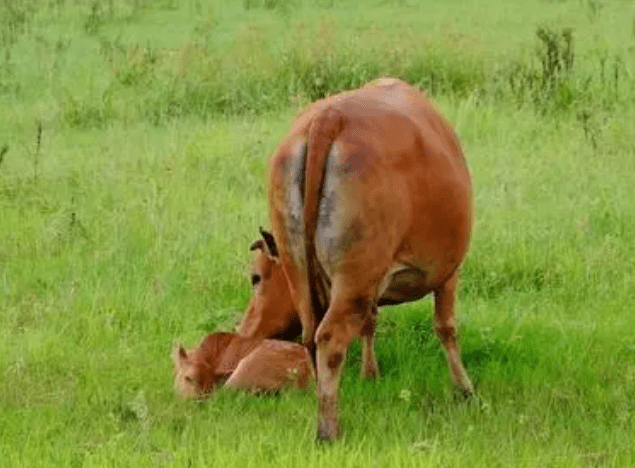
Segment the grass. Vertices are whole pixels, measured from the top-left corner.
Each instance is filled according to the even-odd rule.
[[[635,425],[635,264],[635,203],[631,194],[635,178],[634,10],[629,2],[534,1],[512,7],[500,0],[483,3],[431,2],[426,10],[412,2],[287,2],[247,0],[230,9],[219,2],[118,0],[85,2],[0,2],[0,150],[6,145],[0,165],[0,466],[427,466],[633,466]],[[481,396],[477,404],[462,403],[453,395],[443,353],[431,329],[431,301],[382,309],[376,346],[383,376],[377,383],[358,382],[359,344],[352,345],[342,386],[343,442],[327,447],[315,446],[315,395],[289,392],[271,400],[223,391],[204,404],[180,402],[173,393],[170,348],[176,338],[193,345],[207,332],[232,328],[249,299],[248,248],[260,225],[267,225],[265,175],[268,158],[300,106],[324,94],[351,87],[383,73],[401,76],[428,89],[459,131],[474,178],[476,218],[472,248],[463,269],[459,297],[462,355]],[[563,57],[564,43],[544,41],[536,35],[540,27],[559,37],[571,27],[575,54],[571,68],[544,65],[547,57]]]

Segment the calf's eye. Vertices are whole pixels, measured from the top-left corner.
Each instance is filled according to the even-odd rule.
[[[262,279],[260,275],[258,274],[252,274],[251,279],[252,286],[256,286],[261,280]]]

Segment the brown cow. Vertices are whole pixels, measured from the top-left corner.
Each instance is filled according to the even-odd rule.
[[[453,379],[471,396],[473,387],[461,361],[457,345],[454,305],[459,268],[467,252],[472,224],[470,176],[459,142],[452,128],[426,96],[398,79],[379,79],[360,89],[342,93],[317,102],[298,118],[270,161],[269,212],[273,235],[263,234],[264,250],[271,262],[279,262],[286,281],[291,300],[300,317],[305,346],[317,346],[316,362],[318,382],[318,439],[334,441],[340,434],[338,391],[342,365],[352,337],[362,335],[366,373],[376,372],[372,341],[377,306],[417,300],[430,293],[435,293],[435,329],[444,346]],[[274,299],[288,293],[278,278],[276,288],[267,285]]]
[[[313,371],[308,350],[299,344],[275,340],[250,339],[231,333],[214,333],[207,336],[195,351],[188,352],[181,345],[175,348],[173,356],[175,371],[175,388],[182,397],[201,399],[206,397],[217,388],[222,385],[232,388],[255,391],[272,391],[293,386],[305,389],[313,379]]]

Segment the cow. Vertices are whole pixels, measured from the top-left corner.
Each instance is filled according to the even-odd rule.
[[[469,171],[458,139],[450,124],[425,94],[398,79],[380,78],[358,89],[331,96],[314,103],[296,119],[270,159],[268,205],[271,234],[263,230],[261,242],[253,247],[259,251],[260,268],[252,279],[255,286],[252,314],[257,313],[256,304],[275,303],[277,312],[274,329],[280,333],[292,307],[297,313],[302,329],[302,343],[313,351],[317,376],[318,417],[317,440],[334,441],[342,435],[339,413],[339,382],[344,360],[351,340],[359,334],[363,345],[362,373],[371,376],[378,374],[373,349],[373,337],[378,306],[414,301],[434,293],[434,328],[444,348],[453,380],[469,395],[474,395],[473,386],[460,358],[454,312],[455,295],[460,266],[468,250],[472,224],[472,189]],[[248,314],[241,325],[245,330],[252,319]]]
[[[251,274],[252,296],[237,330],[240,335],[249,338],[268,338],[292,341],[298,337],[302,331],[301,323],[290,294],[282,268],[279,263],[266,254],[266,246],[263,239],[259,239],[251,245],[250,250],[256,253],[253,260]],[[260,228],[263,236],[268,234]]]
[[[183,397],[189,399],[204,399],[220,386],[256,392],[270,392],[289,387],[307,388],[314,379],[312,363],[307,349],[299,344],[277,340],[245,338],[234,333],[211,333],[205,338],[196,350],[187,352],[181,345],[174,348],[173,357],[175,390]]]

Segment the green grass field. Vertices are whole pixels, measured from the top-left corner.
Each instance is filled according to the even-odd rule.
[[[238,2],[187,0],[3,0],[0,9],[0,466],[262,467],[266,466],[421,467],[560,467],[635,467],[635,4],[620,0],[430,1],[245,0]],[[431,300],[381,310],[376,347],[383,377],[375,384],[358,381],[360,344],[352,345],[341,389],[344,438],[332,446],[315,445],[316,404],[314,393],[288,392],[272,399],[222,391],[205,403],[182,402],[173,394],[170,352],[176,339],[193,346],[209,331],[232,329],[249,299],[249,245],[267,222],[265,176],[268,158],[300,107],[324,95],[357,86],[380,75],[399,76],[427,90],[458,129],[474,179],[476,219],[472,247],[463,268],[458,310],[464,362],[478,389],[480,400],[472,405],[455,398],[443,353],[431,326]]]

